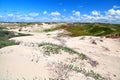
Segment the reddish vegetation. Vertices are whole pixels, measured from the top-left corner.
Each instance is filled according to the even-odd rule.
[[[106,38],[120,38],[120,33],[118,34],[107,35]]]

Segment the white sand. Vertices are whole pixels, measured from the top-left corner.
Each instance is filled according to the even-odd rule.
[[[88,36],[82,37],[57,37],[57,34],[64,32],[62,31],[53,31],[55,32],[43,33],[36,33],[30,32],[34,35],[32,36],[28,36],[12,38],[12,40],[14,40],[21,43],[19,44],[21,45],[16,45],[10,46],[0,49],[0,80],[39,80],[44,80],[44,78],[49,79],[47,78],[53,77],[51,72],[49,69],[48,63],[55,63],[60,62],[69,63],[68,58],[72,58],[71,59],[76,57],[76,55],[71,55],[67,53],[63,52],[61,53],[63,54],[59,54],[48,56],[44,56],[37,46],[37,44],[43,42],[48,42],[63,45],[74,49],[75,50],[88,56],[93,60],[95,60],[100,64],[95,67],[91,67],[87,62],[83,63],[85,68],[89,70],[93,70],[98,73],[105,77],[110,78],[112,79],[110,80],[120,80],[120,39],[109,39],[97,37]],[[93,78],[87,77],[80,73],[72,72],[71,74],[70,72],[69,80],[94,80]],[[77,62],[75,64],[79,66],[80,61]],[[96,44],[92,44],[93,40],[97,43]]]

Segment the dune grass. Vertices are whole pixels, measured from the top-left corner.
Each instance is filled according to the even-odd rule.
[[[51,43],[40,43],[38,46],[42,48],[44,52],[44,54],[50,56],[52,54],[62,54],[61,51],[67,52],[68,53],[72,55],[74,54],[78,55],[78,59],[81,60],[87,60],[89,64],[92,64],[90,65],[94,67],[98,65],[98,63],[87,56],[85,54],[81,53],[80,53],[76,51],[71,48],[64,46]],[[58,65],[63,67],[57,67],[60,68],[66,69],[66,68],[70,70],[71,71],[73,71],[84,74],[85,76],[94,78],[96,80],[105,80],[105,78],[100,75],[101,74],[96,73],[93,71],[92,70],[88,71],[83,68],[81,68],[71,64],[65,64],[61,63]],[[58,72],[59,74],[64,72],[59,71],[62,70],[60,69],[57,71],[55,71],[57,75]],[[65,74],[60,74],[63,75]]]
[[[76,72],[84,74],[85,76],[94,78],[96,80],[107,80],[107,79],[103,77],[99,74],[95,72],[92,70],[87,70],[83,68],[77,66],[71,65],[73,64],[69,64],[68,63],[67,68],[73,71],[77,71]]]
[[[82,53],[80,53],[70,48],[64,46],[51,43],[43,43],[39,44],[39,46],[40,48],[41,46],[44,51],[44,53],[48,55],[53,54],[57,54],[61,53],[61,49],[62,50],[70,54],[76,54],[80,57],[78,58],[82,60],[87,59],[87,56]]]
[[[93,60],[84,54],[82,53],[80,53],[76,51],[71,48],[64,46],[51,43],[41,43],[37,46],[42,47],[43,50],[45,55],[57,54],[61,54],[61,51],[63,51],[68,53],[72,55],[73,54],[74,54],[78,55],[78,59],[83,60],[88,60],[88,62],[92,67],[96,67],[98,64],[98,62]]]
[[[52,67],[50,69],[54,77],[51,78],[51,80],[66,80],[70,79],[68,78],[72,76],[68,75],[72,72],[75,72],[83,74],[85,77],[90,77],[94,79],[95,80],[108,80],[108,79],[104,77],[92,70],[86,70],[85,68],[81,67],[75,65],[70,63],[70,64],[65,63],[61,62],[57,62],[59,63],[50,64],[53,65],[49,67]]]

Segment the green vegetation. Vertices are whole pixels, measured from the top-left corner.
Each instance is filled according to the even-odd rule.
[[[90,34],[85,27],[80,27],[79,25],[75,26],[71,24],[72,25],[62,26],[61,27],[61,28],[69,32],[70,32],[69,36],[74,36],[72,37],[77,36],[89,35]]]
[[[4,40],[6,41],[0,40],[0,48],[2,48],[6,46],[15,45],[15,43],[16,42],[12,41]]]
[[[82,53],[80,53],[70,48],[64,46],[51,43],[43,43],[39,44],[39,46],[40,48],[41,46],[44,51],[44,53],[48,55],[53,54],[57,54],[61,53],[62,50],[69,53],[70,54],[76,54],[80,57],[78,58],[82,60],[87,59],[87,56]]]
[[[67,67],[71,70],[76,71],[76,72],[84,74],[85,76],[94,78],[96,80],[107,80],[99,74],[94,72],[93,70],[87,71],[86,69],[79,67],[71,65],[73,64],[68,64]]]
[[[0,29],[8,29],[5,27],[0,27]]]
[[[120,25],[111,24],[97,23],[72,23],[74,24],[70,24],[62,26],[61,27],[61,28],[66,30],[67,31],[71,33],[71,34],[68,35],[75,37],[73,36],[92,36],[90,35],[95,36],[105,36],[111,34],[120,33]]]
[[[59,29],[61,28],[57,27],[56,28],[46,29],[42,31],[44,32],[49,32],[54,31]]]
[[[67,35],[74,37],[79,36],[104,36],[117,33],[120,33],[120,25],[118,24],[112,24],[98,23],[70,23],[66,25],[62,25],[61,27],[51,28],[53,29],[48,29],[44,30],[44,32],[48,32],[53,31],[60,29],[63,29],[71,33]]]
[[[70,48],[64,46],[51,43],[42,43],[37,46],[42,47],[43,50],[45,55],[56,54],[61,54],[61,51],[68,52],[66,53],[73,54],[77,54],[78,55],[78,59],[83,60],[88,60],[88,62],[92,67],[96,67],[98,64],[99,63],[95,61],[90,58],[84,54],[82,53],[80,53]]]
[[[16,44],[15,41],[9,40],[8,39],[13,37],[26,36],[30,34],[24,34],[20,33],[16,34],[15,33],[10,31],[4,30],[4,28],[0,29],[0,48],[7,46],[14,45]]]
[[[86,77],[90,77],[96,80],[107,80],[109,79],[105,78],[99,74],[95,72],[92,70],[87,70],[84,68],[79,67],[74,65],[75,64],[69,64],[61,62],[56,63],[52,64],[54,66],[52,70],[52,66],[51,69],[52,73],[54,74],[54,78],[51,78],[51,80],[65,80],[69,79],[70,76],[69,73],[74,71],[75,72],[80,73],[86,76]]]

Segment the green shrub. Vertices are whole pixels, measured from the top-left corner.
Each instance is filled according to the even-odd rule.
[[[15,45],[16,44],[15,41],[8,41],[10,40],[2,41],[0,39],[0,48],[2,48],[6,46]]]
[[[8,40],[8,39],[13,37],[26,36],[30,34],[26,34],[18,33],[16,36],[14,32],[9,31],[2,29],[0,29],[0,48],[2,48],[6,46],[15,45],[17,43],[14,41]]]

